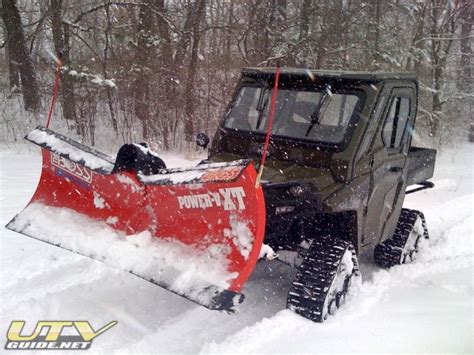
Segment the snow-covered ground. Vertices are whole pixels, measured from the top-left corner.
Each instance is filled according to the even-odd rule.
[[[422,210],[425,214],[431,236],[430,246],[414,264],[396,267],[389,271],[377,269],[367,257],[362,267],[364,281],[360,293],[352,297],[338,313],[324,324],[313,323],[285,309],[286,293],[294,273],[292,269],[276,261],[260,262],[243,291],[247,296],[238,314],[230,315],[208,310],[135,277],[102,264],[1,228],[0,247],[0,303],[1,315],[0,334],[6,334],[11,320],[26,320],[28,332],[38,320],[88,320],[95,328],[117,319],[118,324],[95,340],[89,352],[117,353],[208,353],[213,352],[276,353],[300,352],[311,353],[333,352],[473,353],[474,261],[473,229],[474,145],[466,145],[462,149],[447,151],[439,157],[434,181],[437,188],[408,196],[405,206]],[[0,153],[0,223],[4,225],[27,204],[36,186],[41,166],[39,151],[3,149]],[[165,161],[176,166],[191,163],[177,156],[165,155]]]

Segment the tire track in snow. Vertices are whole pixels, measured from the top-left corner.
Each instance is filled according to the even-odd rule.
[[[145,335],[134,343],[118,350],[118,353],[143,352],[148,352],[152,349],[157,349],[161,352],[168,353],[176,352],[185,353],[198,353],[204,344],[213,341],[222,341],[248,327],[254,325],[267,317],[272,316],[281,310],[285,309],[286,295],[290,282],[294,275],[294,270],[286,265],[275,261],[259,263],[251,278],[243,291],[246,296],[245,302],[239,306],[237,314],[229,314],[208,310],[197,305],[159,324],[151,333]]]
[[[216,337],[224,339],[228,333],[228,319],[231,315],[210,311],[196,305],[195,307],[166,322],[157,329],[151,333],[147,334],[141,339],[118,351],[118,353],[142,352],[146,352],[150,349],[160,349],[160,352],[171,353],[177,352],[184,353],[196,353],[199,349],[199,344],[203,343],[210,337]],[[233,332],[240,330],[238,327]]]
[[[223,342],[218,343],[215,339],[204,344],[200,350],[200,354],[218,353],[254,353],[252,354],[264,353],[261,351],[255,351],[257,344],[263,340],[262,337],[264,337],[265,342],[276,342],[287,337],[292,332],[297,332],[312,323],[312,322],[299,316],[288,310],[278,312],[274,317],[266,318],[253,325],[245,327],[240,331],[227,337]],[[307,353],[312,352],[308,348]],[[268,353],[279,353],[271,351]]]
[[[395,266],[388,270],[382,269],[375,265],[367,265],[361,269],[371,272],[363,278],[365,279],[357,294],[353,294],[347,299],[346,303],[335,316],[329,319],[329,324],[332,320],[357,318],[368,314],[372,308],[384,298],[387,290],[401,282],[400,279],[407,279],[414,280],[419,277],[441,273],[449,270],[466,267],[472,265],[473,259],[473,250],[469,237],[472,233],[472,228],[474,221],[471,211],[465,209],[464,213],[458,214],[448,222],[440,220],[434,223],[431,231],[429,226],[430,238],[424,250],[420,251],[417,260],[409,264]],[[460,206],[468,206],[474,195],[469,195],[456,198],[446,203],[447,210]],[[433,220],[436,214],[440,215],[439,208],[428,212]],[[456,237],[458,243],[454,243],[449,238]]]
[[[25,261],[18,257],[13,257],[2,259],[2,265],[21,265],[21,267],[15,268],[14,272],[11,272],[7,275],[2,275],[0,287],[0,292],[5,289],[13,287],[18,284],[40,276],[45,273],[45,269],[51,272],[66,268],[77,263],[80,259],[68,254],[64,255],[53,253],[60,250],[54,250],[54,252],[50,252],[48,256],[42,256],[41,259],[35,258],[35,260],[43,260],[39,266],[38,263],[25,265]],[[27,256],[31,258],[31,255]]]
[[[44,298],[49,295],[61,292],[70,288],[77,287],[81,285],[92,283],[105,277],[108,275],[108,270],[97,262],[91,262],[87,260],[82,260],[64,268],[56,268],[42,272],[36,276],[20,279],[14,284],[1,289],[1,298],[4,300],[1,306],[2,312],[12,309],[23,303],[33,299],[37,300]]]

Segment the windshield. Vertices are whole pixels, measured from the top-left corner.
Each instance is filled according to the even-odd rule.
[[[273,123],[272,134],[278,136],[316,141],[337,144],[343,141],[349,128],[353,125],[360,108],[359,102],[361,95],[360,91],[337,90],[328,86],[324,88],[315,88],[311,90],[291,89],[278,89],[276,105],[276,112]],[[228,128],[252,132],[266,133],[268,121],[268,114],[272,92],[269,88],[250,86],[245,86],[240,89],[234,102],[225,119],[224,127]]]

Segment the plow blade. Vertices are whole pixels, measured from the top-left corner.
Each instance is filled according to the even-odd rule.
[[[232,312],[245,296],[239,292],[250,275],[257,261],[263,241],[265,221],[265,210],[262,189],[255,187],[256,173],[252,164],[248,161],[199,165],[191,168],[175,169],[161,169],[158,174],[145,175],[133,168],[115,172],[114,162],[110,157],[43,127],[39,127],[27,135],[26,139],[41,146],[43,162],[40,180],[36,191],[26,208],[7,224],[7,228],[31,237],[91,258],[129,272],[208,308]]]

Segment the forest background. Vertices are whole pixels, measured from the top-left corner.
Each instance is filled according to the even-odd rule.
[[[60,55],[64,63],[61,75],[60,94],[53,125],[86,143],[112,150],[124,142],[147,140],[160,150],[179,150],[192,146],[196,132],[204,132],[212,136],[232,93],[242,66],[274,66],[277,60],[284,66],[333,70],[410,71],[418,73],[420,93],[415,139],[431,146],[441,147],[466,141],[474,118],[473,69],[473,40],[474,4],[469,0],[243,0],[239,1],[217,0],[1,0],[0,43],[0,141],[8,145],[21,140],[22,136],[37,124],[43,124],[49,107],[54,78],[55,58]]]

